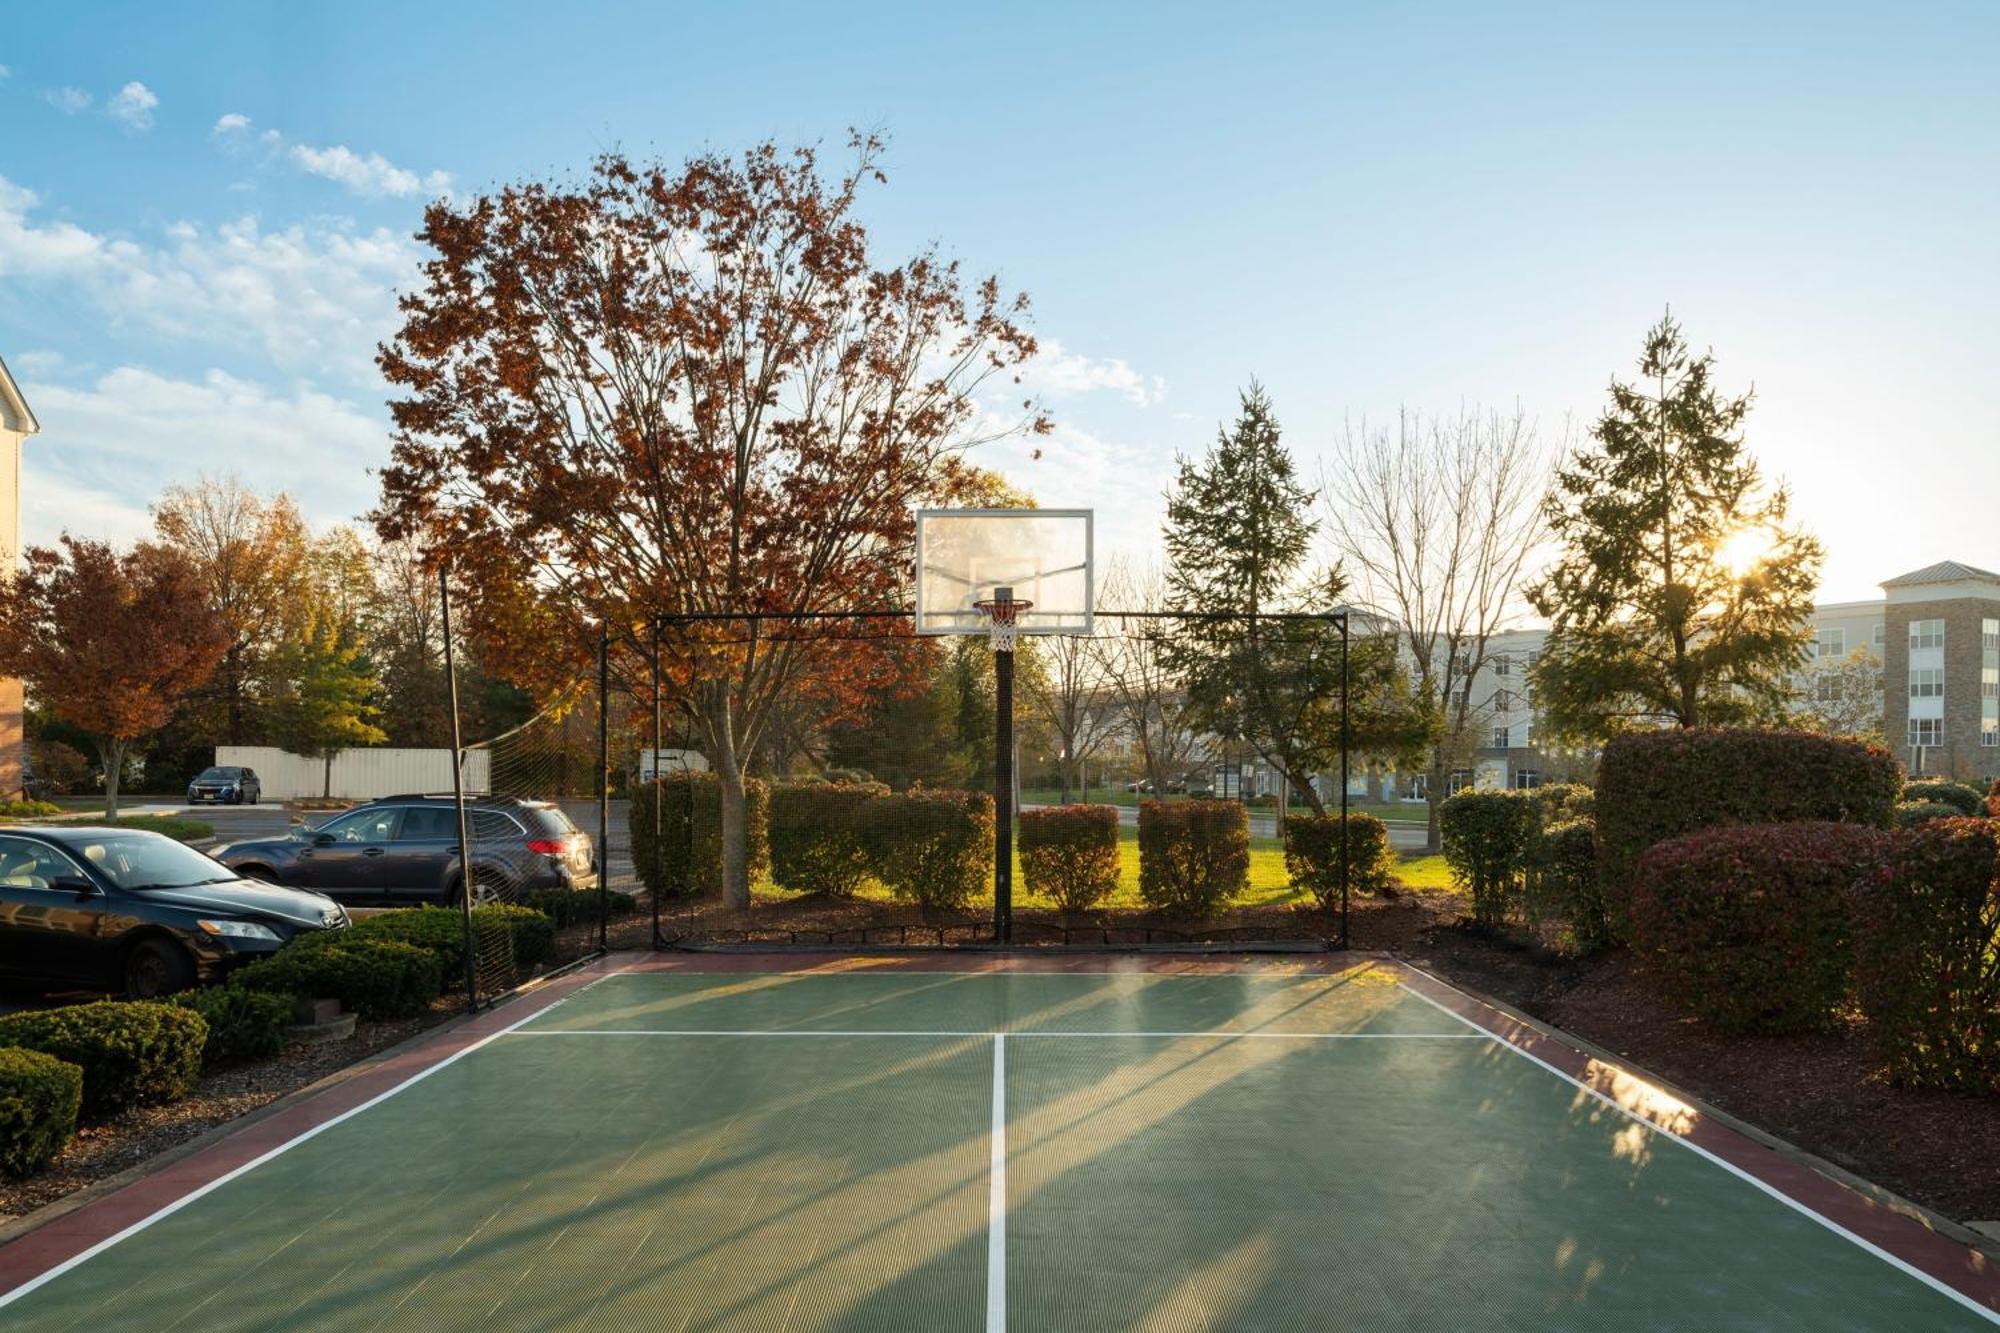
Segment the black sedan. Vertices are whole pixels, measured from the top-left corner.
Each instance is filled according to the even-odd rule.
[[[411,795],[386,797],[339,815],[314,828],[297,828],[287,837],[234,843],[215,849],[214,857],[246,877],[318,891],[352,906],[384,906],[399,903],[457,903],[463,888],[456,808],[450,797]],[[554,803],[499,796],[468,799],[466,815],[474,862],[475,903],[541,889],[586,889],[597,885],[593,844]]]
[[[261,780],[252,768],[238,766],[211,766],[198,775],[189,785],[186,796],[190,805],[205,802],[256,805],[261,797]]]
[[[138,999],[169,994],[275,950],[301,932],[345,928],[349,919],[341,905],[321,895],[245,880],[212,858],[156,833],[111,828],[18,826],[0,828],[0,978],[122,991]]]

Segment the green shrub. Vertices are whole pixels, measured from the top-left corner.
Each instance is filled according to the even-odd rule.
[[[1025,886],[1030,893],[1049,898],[1066,914],[1087,911],[1116,890],[1120,873],[1118,809],[1104,805],[1068,805],[1021,811],[1019,818],[1019,852]]]
[[[463,986],[465,974],[464,917],[461,908],[425,906],[393,910],[356,919],[342,936],[350,944],[365,941],[393,941],[422,949],[435,955],[438,960],[442,987],[449,991]]]
[[[629,806],[629,826],[635,870],[648,889],[667,896],[719,892],[722,882],[721,793],[720,779],[713,772],[667,772],[659,782],[635,786]],[[753,879],[766,871],[769,863],[768,839],[769,786],[760,779],[746,778],[745,785],[747,850]],[[658,786],[661,829],[656,837],[653,792]]]
[[[549,889],[530,891],[521,895],[520,904],[548,917],[557,929],[585,923],[595,925],[604,914],[613,918],[635,914],[640,908],[635,896],[614,890],[600,894],[597,888],[579,890]]]
[[[1570,940],[1579,951],[1590,952],[1611,942],[1600,885],[1594,820],[1586,818],[1561,818],[1538,825],[1531,834],[1524,856],[1529,894],[1538,904],[1540,914],[1553,914],[1569,923]]]
[[[73,1137],[81,1103],[83,1072],[77,1065],[48,1054],[26,1048],[0,1047],[0,1173],[21,1177],[40,1170],[60,1154]]]
[[[1529,839],[1539,819],[1539,809],[1532,791],[1466,789],[1448,798],[1439,809],[1443,855],[1456,883],[1471,894],[1474,921],[1487,928],[1504,925],[1522,884]]]
[[[935,789],[920,789],[876,798],[865,805],[864,840],[874,875],[898,896],[927,908],[964,906],[989,887],[994,835],[994,806],[991,798],[981,793]]]
[[[1224,800],[1190,800],[1178,802],[1144,801],[1139,806],[1140,895],[1149,906],[1193,918],[1205,918],[1230,905],[1247,886],[1249,866],[1248,813],[1241,803]]]
[[[1596,790],[1585,783],[1550,783],[1531,789],[1530,793],[1545,822],[1554,823],[1578,819],[1593,819],[1595,812]]]
[[[475,937],[482,940],[490,938],[495,933],[504,933],[511,949],[514,967],[525,969],[544,964],[555,956],[555,924],[549,916],[530,907],[511,904],[489,904],[474,909],[471,915]],[[482,950],[482,958],[491,956],[490,951]]]
[[[1901,792],[1901,804],[1940,804],[1950,807],[1957,815],[1977,816],[1985,813],[1985,793],[1975,786],[1945,779],[1925,779],[1908,783]]]
[[[217,986],[179,993],[171,1003],[199,1014],[208,1026],[202,1056],[204,1067],[211,1068],[233,1061],[268,1058],[281,1052],[289,1042],[289,1030],[294,1020],[294,1001],[288,996],[250,990],[235,986]]]
[[[1631,733],[1614,738],[1604,749],[1598,775],[1596,805],[1601,884],[1611,929],[1620,939],[1628,935],[1627,899],[1638,858],[1654,844],[1708,827],[1824,821],[1890,828],[1902,775],[1888,751],[1856,741],[1788,731],[1743,729],[1689,729]]]
[[[1909,828],[1936,820],[1964,817],[1965,813],[1957,805],[1943,802],[1903,801],[1894,808],[1894,824],[1900,828]]]
[[[1893,1079],[1902,1085],[2000,1094],[2000,893],[1996,893],[1996,862],[2000,862],[2000,826],[1987,819],[1940,819],[1892,834],[1883,868],[1860,884],[1855,897],[1856,986],[1870,1032]]]
[[[439,953],[393,939],[354,937],[352,928],[344,932],[323,932],[297,938],[269,958],[238,971],[231,982],[252,990],[282,994],[305,1000],[328,998],[339,1000],[343,1008],[369,1021],[389,1021],[413,1017],[425,1012],[440,994],[442,977]]]
[[[1708,829],[1657,844],[1640,857],[1630,901],[1635,945],[1648,954],[1673,996],[1708,1022],[1730,1032],[1786,1032],[1823,1026],[1846,998],[1852,973],[1852,889],[1879,862],[1889,836],[1869,826],[1820,822]]]
[[[17,1046],[47,1054],[79,1067],[82,1072],[81,1117],[87,1121],[102,1119],[134,1106],[177,1100],[192,1088],[200,1073],[208,1026],[199,1014],[166,1003],[115,1001],[100,1002],[12,1014],[0,1019],[0,1046]]]
[[[1284,859],[1291,884],[1312,894],[1321,907],[1330,911],[1339,906],[1341,890],[1341,815],[1287,815],[1283,828]],[[1397,884],[1398,859],[1393,849],[1386,824],[1375,817],[1361,812],[1347,815],[1349,886],[1353,892],[1380,894],[1392,892]]]
[[[888,794],[889,789],[878,783],[780,783],[770,793],[768,833],[771,878],[778,887],[797,892],[851,897],[869,876],[869,861],[864,829],[869,803]]]
[[[11,819],[23,819],[46,818],[63,814],[63,808],[55,803],[37,800],[0,800],[0,818]]]

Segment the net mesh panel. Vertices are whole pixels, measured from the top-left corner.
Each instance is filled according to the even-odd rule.
[[[530,721],[495,738],[468,747],[465,768],[469,832],[477,874],[473,933],[475,982],[483,999],[596,951],[599,941],[634,919],[629,849],[622,844],[622,820],[613,819],[605,893],[594,888],[598,863],[598,731],[595,678],[570,689]],[[523,911],[540,912],[546,924],[525,918]],[[613,773],[619,775],[618,754],[613,754]]]
[[[659,839],[644,838],[644,876],[658,891],[658,940],[673,945],[953,946],[994,943],[993,819],[995,776],[994,654],[986,636],[915,637],[908,616],[663,624],[669,664],[701,655],[703,671],[668,669],[663,690],[663,748],[687,754],[688,773],[666,764],[662,782],[637,787],[630,813],[649,828],[659,808]],[[1199,722],[1185,684],[1191,654],[1236,661],[1252,651],[1296,654],[1311,637],[1327,652],[1325,682],[1338,681],[1339,628],[1329,620],[1207,626],[1197,635],[1159,620],[1100,611],[1093,636],[1018,636],[1015,641],[1015,807],[1023,811],[1069,803],[1113,808],[1118,842],[1097,880],[1066,898],[1015,824],[1013,944],[1105,947],[1273,942],[1322,946],[1340,934],[1339,913],[1288,880],[1279,833],[1281,813],[1340,808],[1338,760],[1331,759],[1311,775],[1312,796],[1286,785],[1254,747]],[[718,661],[792,647],[826,665],[798,673],[767,714],[746,756],[746,819],[752,831],[751,908],[731,908],[721,891],[721,794],[697,720],[701,683],[719,678]],[[1138,805],[1150,799],[1175,804],[1206,797],[1240,804],[1249,841],[1249,872],[1209,899],[1168,901],[1141,893]],[[1326,688],[1303,724],[1325,727],[1340,709],[1336,688]],[[632,733],[648,739],[650,723],[642,707]]]

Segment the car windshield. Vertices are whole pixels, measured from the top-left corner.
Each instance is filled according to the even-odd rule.
[[[232,767],[209,767],[200,774],[196,781],[233,780],[240,776],[242,770]]]
[[[232,880],[237,877],[216,861],[161,834],[134,831],[67,844],[69,850],[87,860],[116,885],[129,890],[180,888]]]

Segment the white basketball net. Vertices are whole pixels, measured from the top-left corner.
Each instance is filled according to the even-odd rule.
[[[1032,607],[1032,602],[1008,597],[980,602],[976,604],[988,622],[989,648],[996,653],[1012,653],[1016,646],[1016,617],[1022,612]]]

